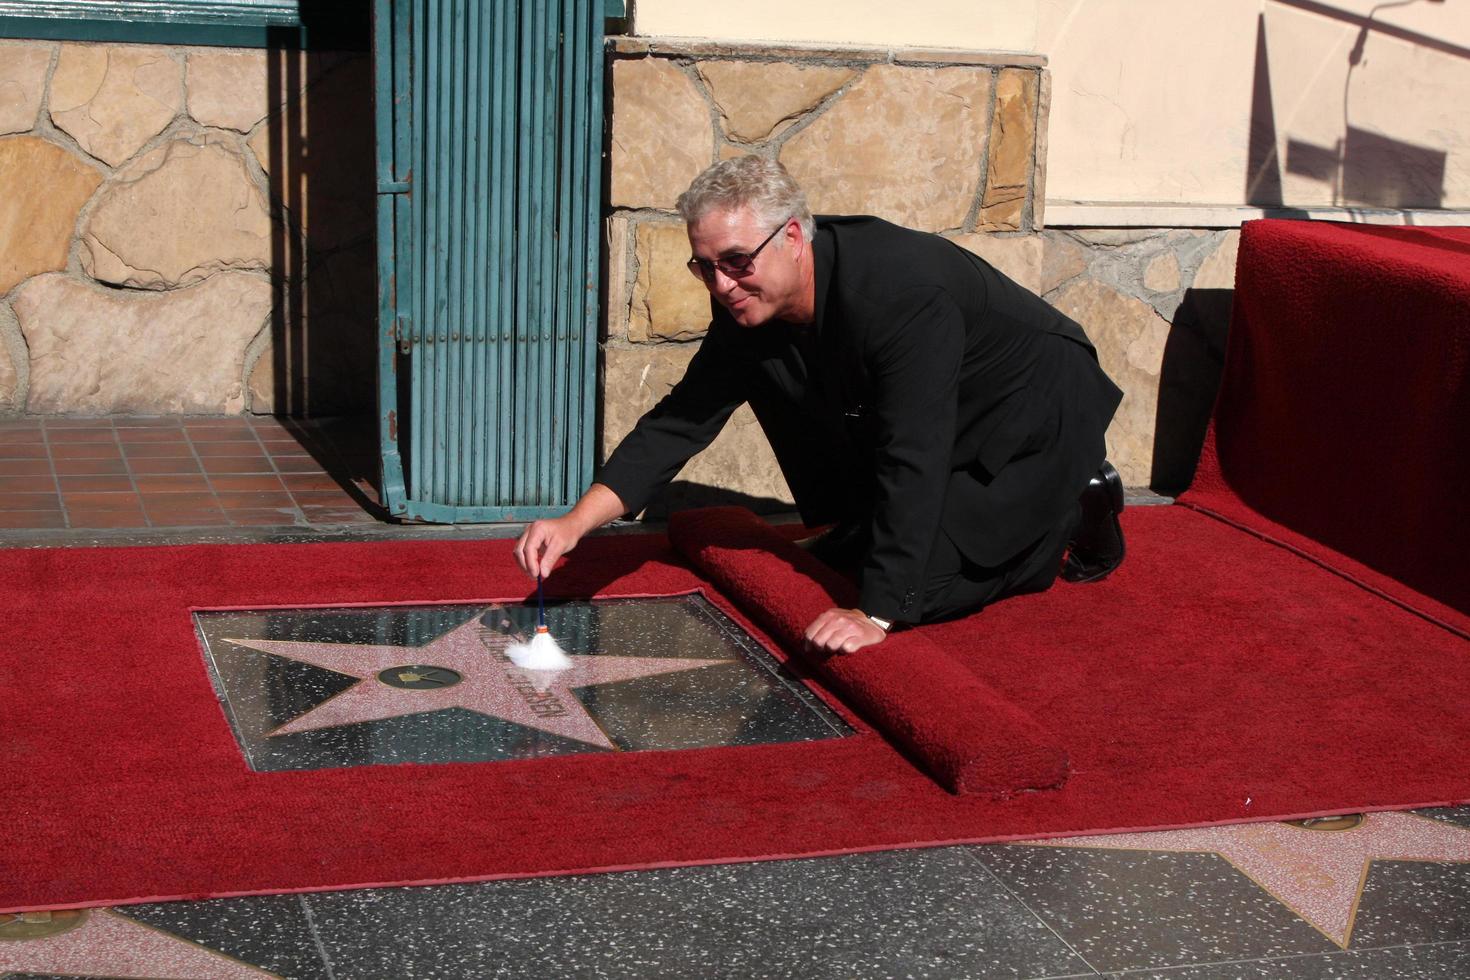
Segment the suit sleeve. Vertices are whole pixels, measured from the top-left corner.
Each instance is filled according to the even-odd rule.
[[[871,381],[876,481],[871,547],[862,575],[861,608],[869,614],[905,622],[917,622],[922,610],[926,566],[939,529],[950,472],[957,416],[959,375],[965,336],[962,314],[942,290],[927,287],[908,291],[875,319],[864,358]]]
[[[610,456],[596,480],[614,491],[632,514],[642,511],[658,491],[668,484],[688,460],[712,442],[736,408],[746,400],[746,385],[741,372],[739,354],[732,350],[728,332],[731,327],[716,319],[688,366],[682,379],[648,412],[635,425]]]

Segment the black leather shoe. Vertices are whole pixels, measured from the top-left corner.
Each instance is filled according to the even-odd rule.
[[[1079,516],[1061,573],[1063,580],[1075,583],[1098,581],[1107,576],[1121,564],[1125,555],[1125,545],[1119,517],[1124,508],[1124,488],[1120,475],[1110,463],[1105,461],[1079,498]]]
[[[865,559],[868,548],[868,536],[866,524],[859,522],[842,522],[817,535],[797,540],[796,544],[830,566],[841,569],[857,567]]]

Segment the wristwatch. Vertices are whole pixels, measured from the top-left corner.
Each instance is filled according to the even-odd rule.
[[[865,614],[867,619],[874,624],[887,633],[892,629],[893,621],[885,619],[869,614]]]

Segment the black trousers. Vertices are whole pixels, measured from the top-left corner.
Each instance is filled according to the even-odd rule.
[[[979,565],[964,557],[942,531],[932,551],[927,570],[921,621],[926,622],[953,618],[973,612],[997,600],[1011,596],[1045,591],[1055,582],[1075,525],[1075,514],[1068,517],[1022,552],[1000,565],[992,567]]]
[[[864,526],[871,519],[874,496],[874,471],[866,453],[846,437],[839,419],[822,419],[810,401],[799,410],[783,392],[752,396],[750,404],[771,445],[804,523],[809,527],[847,522]],[[964,557],[943,531],[939,532],[926,570],[921,621],[928,622],[965,615],[1008,596],[1044,591],[1055,581],[1076,520],[1075,509],[1044,535],[998,566],[982,566]],[[841,570],[860,574],[859,567]]]

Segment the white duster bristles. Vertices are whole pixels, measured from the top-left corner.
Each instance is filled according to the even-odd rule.
[[[527,643],[511,644],[506,650],[507,655],[517,667],[524,669],[549,671],[566,669],[572,666],[572,661],[560,648],[545,626],[541,626]]]

